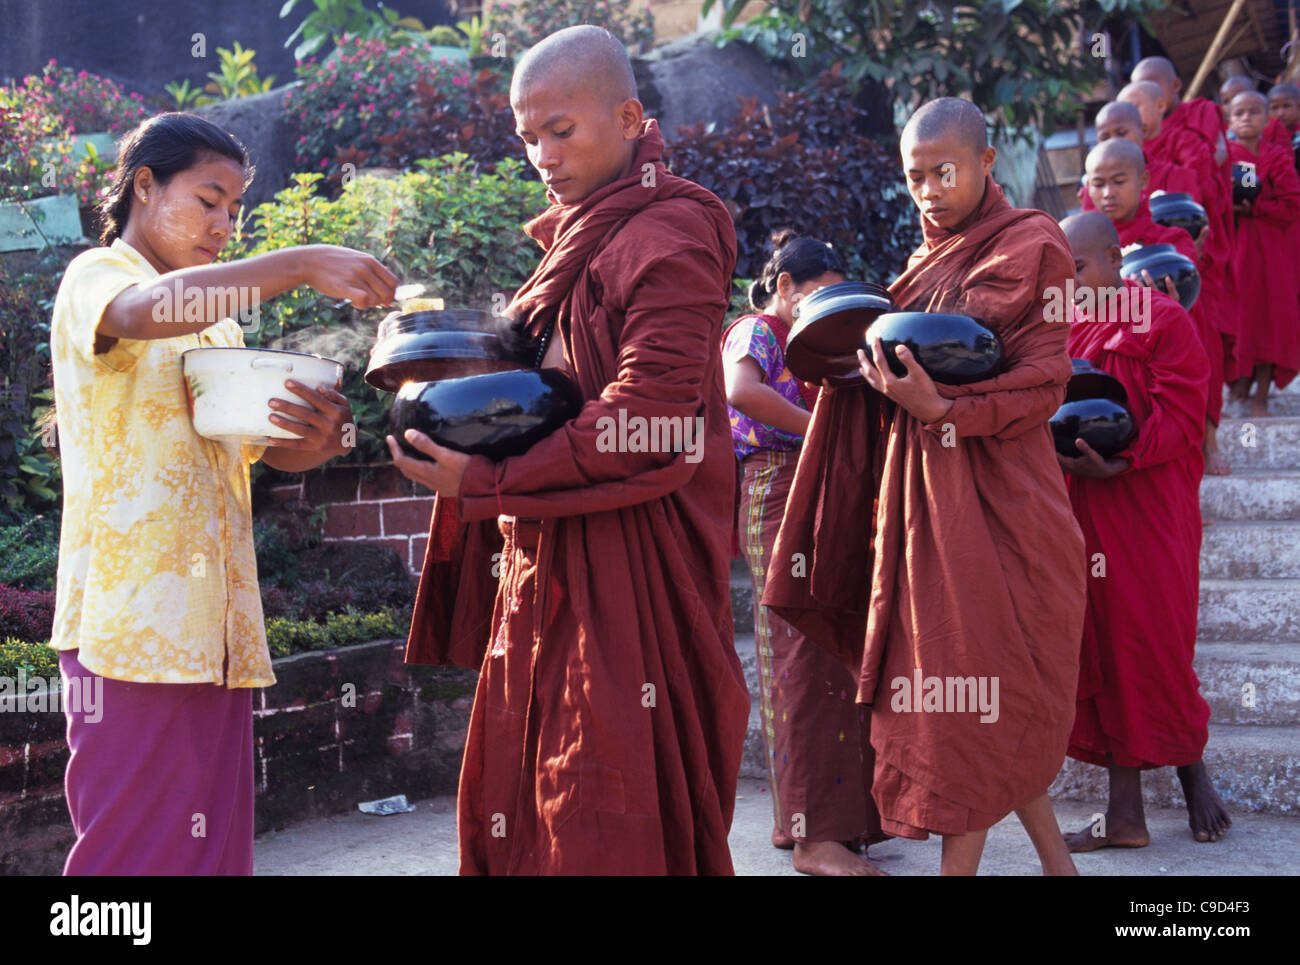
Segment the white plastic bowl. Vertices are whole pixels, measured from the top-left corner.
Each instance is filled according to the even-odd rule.
[[[341,387],[343,365],[334,359],[283,350],[230,347],[205,347],[182,352],[182,368],[189,396],[193,427],[199,435],[217,442],[264,444],[268,438],[297,438],[301,436],[270,422],[270,399],[277,398],[302,406],[307,402],[284,387],[288,378],[313,388],[322,385]]]

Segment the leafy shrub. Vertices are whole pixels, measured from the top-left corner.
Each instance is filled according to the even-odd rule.
[[[36,591],[53,591],[56,579],[60,530],[58,516],[50,514],[27,518],[9,525],[0,526],[0,584]]]
[[[342,37],[336,50],[321,62],[310,60],[297,66],[297,74],[302,83],[286,91],[286,112],[297,120],[300,134],[295,150],[297,164],[311,171],[327,171],[341,149],[371,155],[379,151],[381,136],[395,134],[411,123],[409,111],[419,81],[435,87],[458,89],[452,79],[468,76],[463,66],[446,62],[434,63],[426,47],[408,45],[391,49],[383,40]]]
[[[699,183],[720,196],[735,218],[739,249],[736,275],[755,278],[767,256],[767,244],[774,230],[790,227],[833,244],[845,258],[851,277],[885,282],[900,272],[920,238],[918,222],[897,159],[854,129],[861,111],[853,105],[850,87],[836,68],[823,74],[810,92],[783,92],[775,106],[763,109],[752,99],[745,101],[728,126],[712,128],[702,123],[683,129],[683,137],[666,149],[666,161],[674,172]]]
[[[361,613],[351,609],[342,612],[329,614],[322,623],[311,620],[297,620],[281,617],[269,619],[266,624],[268,646],[273,657],[281,657],[300,652],[331,649],[357,643],[389,638],[405,637],[409,626],[410,614],[395,610],[385,610],[373,613]]]
[[[52,60],[43,68],[41,80],[51,95],[50,106],[63,120],[69,131],[84,133],[104,131],[114,134],[124,134],[150,116],[151,111],[144,98],[137,93],[127,91],[113,80],[83,71],[75,71],[71,68],[59,67],[56,60]]]
[[[51,637],[55,601],[54,592],[30,590],[0,585],[0,637],[14,637],[21,640],[34,641],[46,641]]]
[[[488,32],[501,31],[514,52],[528,48],[555,31],[574,25],[589,24],[603,27],[624,44],[630,54],[635,55],[649,49],[654,39],[654,19],[648,5],[636,12],[627,0],[524,0],[511,6],[495,10]]]
[[[20,669],[25,671],[28,676],[59,677],[58,652],[49,647],[47,643],[36,642],[0,636],[0,676],[16,677]]]
[[[233,50],[217,47],[220,69],[216,72],[208,72],[209,82],[203,90],[214,96],[200,96],[194,99],[195,104],[208,104],[267,92],[274,87],[275,76],[259,77],[254,59],[257,51],[250,49],[244,49],[237,40]]]

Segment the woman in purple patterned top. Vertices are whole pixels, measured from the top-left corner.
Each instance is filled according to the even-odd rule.
[[[855,703],[856,685],[844,665],[759,604],[786,500],[818,390],[799,381],[785,368],[784,353],[795,305],[818,288],[845,280],[843,260],[828,244],[788,232],[773,237],[774,252],[751,289],[749,299],[756,313],[740,317],[723,335],[724,374],[735,450],[742,464],[738,535],[755,587],[754,633],[758,657],[763,731],[774,807],[773,845],[794,850],[794,867],[803,873],[825,875],[881,873],[858,851],[862,844],[881,839],[879,820],[870,796],[870,778],[874,762],[862,709]]]

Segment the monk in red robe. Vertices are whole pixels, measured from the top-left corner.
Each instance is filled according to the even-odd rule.
[[[1228,148],[1233,161],[1252,165],[1261,191],[1253,201],[1238,202],[1235,208],[1238,221],[1234,263],[1243,300],[1243,322],[1234,367],[1230,372],[1233,399],[1248,403],[1251,417],[1267,416],[1270,380],[1280,388],[1287,386],[1300,369],[1300,280],[1294,260],[1300,236],[1300,182],[1289,150],[1262,142],[1268,103],[1263,95],[1253,91],[1239,94],[1228,107],[1234,138]]]
[[[859,702],[871,705],[871,742],[877,753],[873,789],[886,833],[912,838],[943,835],[942,873],[975,874],[988,828],[1015,809],[1049,873],[1075,873],[1046,793],[1063,760],[1073,709],[1085,588],[1083,547],[1055,458],[1047,421],[1059,406],[1071,368],[1064,349],[1068,326],[1045,320],[1045,298],[1061,299],[1073,272],[1059,226],[1040,212],[1012,209],[989,174],[996,153],[987,143],[984,114],[967,101],[944,97],[920,107],[902,132],[901,155],[911,194],[921,213],[925,242],[889,289],[903,309],[968,313],[999,334],[1006,365],[996,376],[965,386],[935,385],[904,346],[895,352],[907,376],[892,374],[876,339],[870,363],[860,354],[866,386],[823,389],[806,437],[767,579],[764,603],[857,670]],[[996,711],[974,712],[980,686],[990,701]]]
[[[432,461],[406,457],[391,436],[388,445],[401,472],[438,493],[408,650],[411,662],[482,661],[461,774],[458,808],[462,874],[732,874],[728,840],[750,701],[734,645],[729,595],[729,559],[735,480],[720,358],[721,321],[728,305],[736,248],[732,219],[715,195],[666,171],[657,123],[645,120],[623,46],[601,28],[580,25],[555,33],[527,51],[516,66],[510,94],[518,131],[553,205],[524,228],[546,254],[506,311],[538,344],[542,366],[569,369],[585,400],[579,415],[523,454],[496,462],[446,449],[412,429],[406,440]]]
[[[1218,103],[1221,111],[1226,115],[1226,106],[1235,95],[1244,91],[1256,89],[1255,82],[1246,76],[1238,74],[1230,76],[1220,85]]]
[[[1279,147],[1292,155],[1298,169],[1300,169],[1300,149],[1297,145],[1297,134],[1300,130],[1300,86],[1290,82],[1275,84],[1268,92],[1268,100],[1269,120],[1264,132],[1261,142]]]
[[[1204,446],[1206,471],[1213,475],[1228,474],[1231,468],[1217,447],[1217,428],[1222,413],[1224,372],[1230,365],[1241,321],[1231,268],[1232,244],[1234,229],[1231,207],[1231,172],[1226,149],[1226,128],[1219,106],[1202,97],[1180,102],[1182,83],[1171,62],[1161,56],[1140,60],[1131,73],[1132,84],[1120,93],[1120,99],[1134,102],[1142,109],[1145,124],[1153,112],[1159,122],[1154,131],[1147,129],[1144,149],[1151,157],[1183,165],[1193,171],[1202,185],[1202,199],[1211,227],[1198,264],[1202,278],[1203,312],[1214,321],[1219,333],[1219,344],[1206,343],[1211,366],[1211,384],[1220,388],[1209,392]]]
[[[1102,106],[1095,117],[1095,127],[1099,144],[1114,138],[1128,139],[1142,148],[1145,140],[1140,110],[1134,104],[1123,101],[1114,101]],[[1194,174],[1187,168],[1147,156],[1144,151],[1148,181],[1141,197],[1147,201],[1154,193],[1187,193],[1200,204],[1201,198],[1200,187]],[[1081,206],[1084,211],[1097,210],[1085,186],[1080,187]],[[1201,248],[1209,232],[1208,224],[1201,238],[1195,239]]]
[[[1069,352],[1118,378],[1140,431],[1129,447],[1108,460],[1078,439],[1079,458],[1057,457],[1068,478],[1071,501],[1085,538],[1090,565],[1077,708],[1069,749],[1070,757],[1109,768],[1109,804],[1102,820],[1066,837],[1072,852],[1106,847],[1141,847],[1149,843],[1139,782],[1142,769],[1177,766],[1189,810],[1189,824],[1197,841],[1218,840],[1232,824],[1202,762],[1210,713],[1193,668],[1199,590],[1201,439],[1209,363],[1184,311],[1174,298],[1120,279],[1120,238],[1109,220],[1087,212],[1063,222],[1075,258],[1078,308],[1069,336]]]

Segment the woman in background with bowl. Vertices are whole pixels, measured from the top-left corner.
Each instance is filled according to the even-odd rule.
[[[261,457],[273,468],[301,473],[341,453],[351,406],[333,387],[288,386],[303,404],[274,401],[270,420],[299,438],[269,440],[270,448],[212,442],[195,433],[187,407],[179,356],[192,347],[242,347],[242,330],[223,314],[233,291],[245,319],[258,302],[304,284],[365,308],[391,302],[396,278],[371,256],[334,245],[292,248],[222,265],[211,264],[228,240],[250,173],[245,149],[229,134],[195,114],[165,113],[143,123],[122,141],[112,190],[100,206],[103,246],[80,254],[68,267],[55,300],[51,338],[64,495],[53,647],[60,651],[60,664],[65,702],[70,757],[64,782],[76,837],[63,873],[73,875],[251,874],[253,831],[252,689],[274,683],[263,623],[251,527],[249,465]]]

